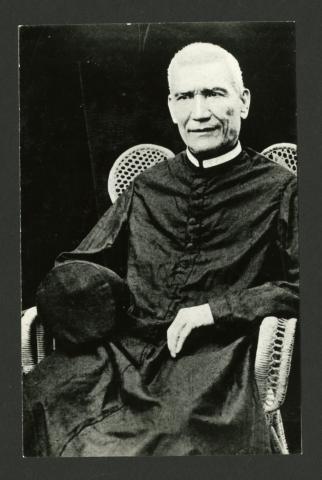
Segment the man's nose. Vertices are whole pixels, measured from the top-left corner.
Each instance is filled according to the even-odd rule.
[[[211,112],[210,112],[207,100],[202,94],[196,94],[193,99],[192,112],[192,119],[201,121],[199,120],[207,119],[211,116]]]

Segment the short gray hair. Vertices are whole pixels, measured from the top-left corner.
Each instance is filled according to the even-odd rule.
[[[224,60],[231,71],[233,78],[233,84],[240,93],[244,87],[242,72],[239,64],[236,58],[226,50],[218,45],[202,42],[195,42],[184,47],[173,56],[168,68],[168,83],[170,92],[173,84],[174,70],[179,66],[195,64],[210,63],[220,60]]]

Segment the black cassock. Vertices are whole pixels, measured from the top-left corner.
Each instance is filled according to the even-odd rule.
[[[259,324],[265,316],[298,317],[297,202],[296,198],[297,180],[292,174],[249,148],[227,163],[206,169],[195,167],[183,153],[161,163],[138,176],[130,187],[107,212],[75,251],[61,254],[57,262],[73,259],[87,260],[107,266],[126,279],[131,292],[131,305],[118,320],[117,333],[94,350],[77,352],[57,351],[44,360],[25,380],[25,455],[78,456],[145,455],[195,455],[271,453],[269,435],[254,376],[254,363]],[[194,330],[188,338],[181,353],[175,359],[171,358],[166,341],[166,331],[179,309],[209,303],[214,317],[214,325]]]

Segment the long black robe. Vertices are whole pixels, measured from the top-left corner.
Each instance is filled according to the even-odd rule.
[[[72,353],[58,351],[42,362],[27,378],[25,384],[25,455],[78,456],[143,455],[195,455],[265,453],[271,452],[269,435],[254,376],[254,362],[259,325],[263,317],[271,315],[285,317],[298,316],[297,203],[296,197],[297,183],[294,175],[248,148],[232,161],[207,169],[198,168],[191,164],[184,153],[161,163],[138,176],[130,187],[107,212],[74,252],[61,254],[58,260],[81,259],[99,263],[114,269],[127,280],[132,296],[130,308],[119,318],[117,334],[93,351]],[[209,302],[214,318],[214,325],[193,330],[177,359],[171,358],[166,343],[166,331],[179,309]]]

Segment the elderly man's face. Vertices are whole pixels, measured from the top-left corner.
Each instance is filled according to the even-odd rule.
[[[192,64],[177,67],[175,71],[169,99],[169,108],[173,121],[178,125],[179,131],[184,142],[193,153],[215,155],[223,153],[235,145],[239,136],[241,125],[241,118],[246,118],[248,114],[250,95],[247,88],[240,92],[234,84],[232,73],[224,61],[216,61],[216,62],[198,65]]]

